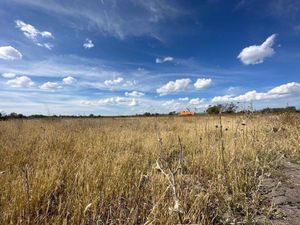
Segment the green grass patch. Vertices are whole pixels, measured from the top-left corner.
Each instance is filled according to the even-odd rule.
[[[291,157],[291,162],[293,163],[300,164],[300,153],[298,153],[294,155]]]

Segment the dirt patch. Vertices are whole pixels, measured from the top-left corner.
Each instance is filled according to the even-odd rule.
[[[263,224],[286,225],[300,225],[300,165],[286,161],[284,161],[282,170],[283,176],[277,179],[271,178],[265,179],[262,185],[262,191],[268,202],[275,210],[275,213],[272,213],[271,220],[264,217],[257,218],[257,224]]]

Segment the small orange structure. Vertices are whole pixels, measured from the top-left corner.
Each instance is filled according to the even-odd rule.
[[[180,113],[179,111],[179,116],[194,116],[197,114],[195,112],[185,111],[181,111]]]

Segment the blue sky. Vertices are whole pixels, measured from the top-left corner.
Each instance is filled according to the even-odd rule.
[[[165,112],[189,109],[202,112],[208,105],[229,102],[238,102],[241,108],[254,104],[254,108],[286,106],[290,104],[300,108],[300,2],[296,0],[232,0],[224,1],[218,0],[196,1],[154,0],[150,1],[138,0],[70,0],[1,0],[0,8],[0,111],[28,114],[81,114],[122,115],[149,112]]]

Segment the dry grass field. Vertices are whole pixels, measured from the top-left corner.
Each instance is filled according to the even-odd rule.
[[[300,133],[300,116],[296,114],[266,115],[255,115],[244,115],[220,116],[200,116],[184,118],[176,117],[114,118],[80,119],[45,119],[0,121],[0,224],[205,224],[253,224],[257,214],[271,215],[275,209],[263,203],[260,194],[260,184],[265,177],[280,175],[278,170],[283,157],[289,157],[299,153]]]

